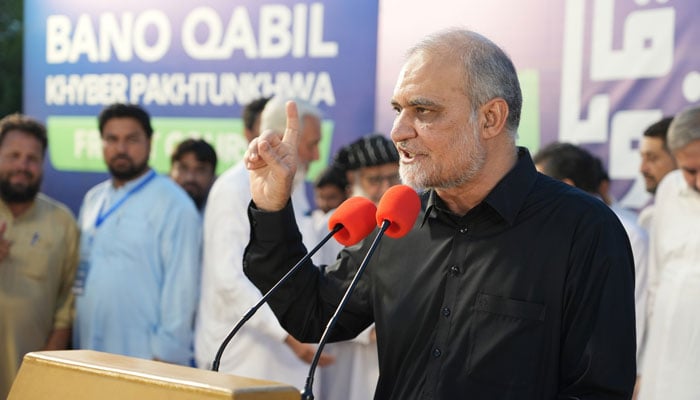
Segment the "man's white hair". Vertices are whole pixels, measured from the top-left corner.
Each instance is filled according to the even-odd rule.
[[[321,111],[310,103],[302,99],[291,97],[275,96],[267,102],[261,114],[260,129],[261,133],[267,130],[271,130],[282,133],[286,127],[286,105],[287,101],[292,100],[296,103],[297,107],[300,125],[298,130],[303,131],[304,116],[311,116],[321,120],[322,116]]]
[[[671,151],[675,152],[686,146],[696,140],[700,140],[700,106],[696,105],[687,108],[677,114],[673,119],[669,127],[667,141],[668,146]]]

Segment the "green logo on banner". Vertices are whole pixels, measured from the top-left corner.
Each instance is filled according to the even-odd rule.
[[[216,148],[218,160],[217,173],[221,173],[241,159],[248,145],[243,134],[243,124],[241,119],[225,118],[201,118],[155,117],[151,120],[155,131],[153,137],[149,164],[160,173],[167,173],[170,167],[170,156],[177,144],[188,138],[202,138]],[[83,172],[107,172],[102,153],[102,145],[95,116],[50,116],[46,119],[49,139],[49,157],[54,168],[60,171]],[[319,149],[322,162],[313,163],[309,172],[309,179],[313,179],[325,166],[329,151],[334,126],[333,121],[323,121],[322,126],[322,138]]]
[[[527,147],[533,155],[539,150],[540,142],[540,106],[539,101],[540,97],[539,92],[539,72],[535,70],[523,70],[518,73],[520,83],[523,97],[523,104],[521,112],[521,119],[518,131],[518,145]]]

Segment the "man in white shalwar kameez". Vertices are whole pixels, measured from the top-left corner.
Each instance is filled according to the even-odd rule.
[[[700,284],[700,106],[684,110],[674,118],[669,131],[668,144],[675,157],[679,169],[668,174],[658,187],[651,231],[649,282],[649,326],[647,339],[642,356],[639,400],[659,400],[664,399],[687,400],[700,398]]]
[[[209,369],[219,346],[239,319],[261,298],[261,294],[242,272],[242,256],[251,234],[247,216],[247,208],[251,198],[248,172],[241,161],[222,174],[216,181],[210,192],[204,218],[204,245],[202,287],[195,331],[195,358],[198,367]],[[268,306],[264,304],[231,341],[223,354],[219,371],[237,375],[280,382],[299,387],[303,387],[316,346],[298,342],[283,329]],[[306,245],[310,249],[318,240],[313,230],[310,217],[305,215],[309,208],[303,185],[304,174],[311,162],[318,159],[318,144],[321,138],[320,123],[320,112],[308,103],[296,99],[299,109],[302,135],[299,143],[300,165],[292,202],[298,224]],[[286,125],[285,100],[281,98],[273,98],[266,105],[261,116],[260,130],[284,130]],[[321,366],[331,361],[331,357],[322,357]],[[292,267],[297,260],[289,260]]]

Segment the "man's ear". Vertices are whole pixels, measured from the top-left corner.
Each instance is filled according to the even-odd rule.
[[[497,136],[504,131],[509,111],[508,106],[505,100],[501,98],[495,98],[490,100],[480,107],[479,112],[479,121],[481,130],[481,134],[484,139],[490,139]]]

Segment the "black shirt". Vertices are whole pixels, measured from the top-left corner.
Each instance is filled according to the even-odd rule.
[[[451,214],[433,190],[424,194],[424,210],[410,233],[401,239],[383,238],[334,332],[334,340],[350,339],[375,321],[376,325],[380,373],[375,399],[628,399],[635,381],[634,265],[628,238],[616,216],[598,199],[536,172],[527,150],[520,149],[516,166],[496,185],[483,202],[462,217]],[[336,264],[328,267],[325,276],[309,263],[270,300],[271,307],[289,333],[303,341],[317,341],[375,235],[371,235],[364,243],[342,251]],[[250,206],[251,240],[244,256],[244,268],[248,277],[265,293],[305,252],[290,205],[280,212],[264,213]]]

